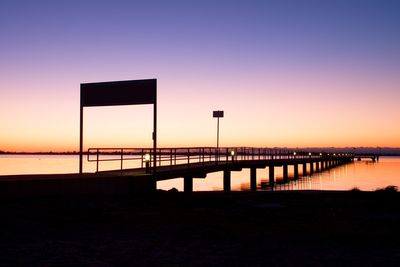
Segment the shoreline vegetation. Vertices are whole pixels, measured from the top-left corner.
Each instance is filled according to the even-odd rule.
[[[366,266],[396,266],[400,259],[400,249],[398,225],[400,225],[400,194],[394,186],[372,192],[366,192],[355,189],[348,191],[291,191],[269,192],[196,192],[189,194],[180,192],[159,190],[153,194],[141,195],[93,195],[69,197],[50,197],[0,200],[0,210],[1,262],[3,266],[203,266]]]

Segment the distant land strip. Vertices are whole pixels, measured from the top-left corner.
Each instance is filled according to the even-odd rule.
[[[400,148],[384,147],[345,147],[341,148],[331,147],[300,147],[296,148],[282,147],[264,147],[267,149],[288,149],[296,151],[315,152],[319,152],[324,151],[328,153],[342,152],[344,153],[367,154],[374,154],[382,156],[400,156]],[[78,151],[50,151],[42,152],[44,151],[36,152],[14,151],[6,151],[0,150],[0,154],[7,155],[79,155]],[[112,152],[110,153],[103,152],[99,154],[113,154]],[[86,150],[83,154],[87,154]]]

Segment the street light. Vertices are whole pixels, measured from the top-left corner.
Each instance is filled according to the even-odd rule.
[[[233,162],[234,160],[235,154],[235,150],[231,150],[230,153],[232,160]]]
[[[216,118],[217,118],[217,151],[219,147],[219,118],[223,118],[224,116],[224,111],[213,111],[213,117]]]

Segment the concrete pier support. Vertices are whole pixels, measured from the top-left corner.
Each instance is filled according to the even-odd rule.
[[[298,179],[299,175],[298,174],[298,164],[294,164],[294,179]]]
[[[184,192],[192,192],[193,190],[193,178],[190,176],[185,176],[184,179]]]
[[[224,191],[230,191],[231,189],[231,171],[229,170],[224,170],[223,181],[223,185]]]
[[[314,166],[313,162],[310,162],[310,175],[312,175],[314,171],[314,167],[313,164]]]
[[[274,185],[275,180],[274,177],[274,165],[275,164],[271,163],[269,165],[269,183],[272,188]]]
[[[257,187],[256,172],[256,168],[251,168],[250,171],[250,190],[252,191],[256,191]]]
[[[289,181],[288,174],[288,165],[289,164],[285,163],[283,165],[283,182],[286,183]]]
[[[307,164],[305,163],[303,163],[303,176],[306,176],[307,174]]]
[[[320,163],[318,160],[316,163],[316,172],[319,172],[320,170]]]

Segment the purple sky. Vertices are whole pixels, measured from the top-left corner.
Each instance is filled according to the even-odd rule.
[[[0,8],[0,121],[3,129],[0,135],[0,149],[20,150],[37,149],[77,149],[79,84],[85,82],[150,78],[157,78],[159,87],[159,138],[161,146],[215,145],[215,121],[210,117],[213,109],[225,109],[226,115],[221,125],[222,145],[286,146],[351,146],[355,145],[400,146],[399,106],[400,92],[400,1],[363,1],[0,1]],[[88,111],[87,143],[93,145],[108,145],[141,146],[151,144],[147,134],[151,130],[146,107],[125,108]],[[127,121],[132,121],[132,126],[127,126]],[[137,125],[142,125],[140,132]]]

